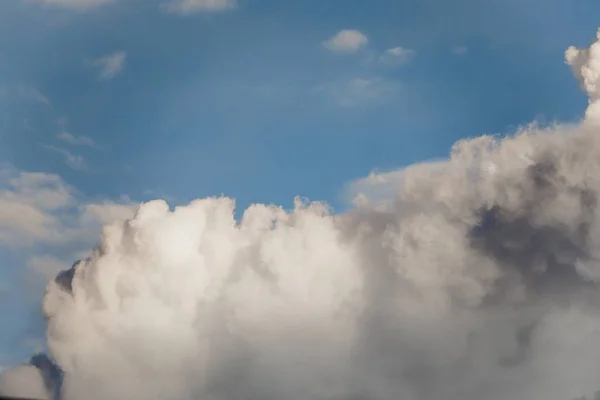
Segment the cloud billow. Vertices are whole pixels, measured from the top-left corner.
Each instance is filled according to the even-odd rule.
[[[455,143],[449,160],[415,165],[389,175],[374,174],[352,187],[360,199],[355,208],[343,214],[333,214],[325,204],[297,201],[293,210],[258,204],[248,207],[240,221],[234,219],[234,200],[225,197],[200,199],[173,210],[161,200],[141,204],[133,217],[105,225],[98,247],[48,285],[43,304],[49,351],[65,374],[60,397],[65,400],[125,399],[251,399],[494,400],[517,399],[569,400],[593,396],[600,387],[600,350],[596,344],[600,327],[600,207],[600,158],[600,127],[591,111],[581,124],[547,127],[529,126],[504,139],[484,136]],[[584,49],[566,56],[590,96],[590,107],[594,107],[593,58]]]

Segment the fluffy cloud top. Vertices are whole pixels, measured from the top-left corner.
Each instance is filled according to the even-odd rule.
[[[574,73],[579,80],[581,87],[588,95],[590,104],[586,112],[586,118],[594,123],[600,124],[600,29],[597,30],[597,41],[588,48],[582,49],[571,46],[567,50],[565,54],[566,61],[571,67]]]
[[[368,42],[369,42],[367,36],[357,30],[342,30],[322,43],[324,47],[333,52],[338,53],[354,53],[367,46]]]

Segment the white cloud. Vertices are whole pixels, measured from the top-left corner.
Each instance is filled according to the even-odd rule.
[[[414,50],[399,46],[386,50],[380,57],[380,62],[385,65],[394,66],[398,66],[403,65],[409,62],[413,59],[416,54]]]
[[[57,146],[51,145],[45,145],[43,146],[46,150],[62,155],[65,162],[71,169],[82,171],[87,170],[87,165],[83,157],[79,155],[74,154],[67,150],[63,148]]]
[[[589,105],[586,111],[586,118],[589,123],[600,124],[600,29],[598,29],[596,39],[589,48],[580,49],[573,46],[569,47],[565,53],[566,62],[570,65],[574,74],[579,81],[581,89],[585,91],[588,96],[589,101]]]
[[[456,46],[451,49],[451,50],[453,54],[458,55],[463,55],[467,54],[468,50],[468,47],[464,46]]]
[[[71,145],[79,146],[98,147],[95,143],[92,138],[85,136],[75,136],[67,132],[63,132],[59,134],[58,133],[57,138]]]
[[[529,127],[504,138],[485,136],[457,141],[446,161],[414,165],[398,173],[373,174],[357,186],[361,194],[390,184],[393,197],[386,208],[373,207],[368,203],[334,216],[325,204],[296,201],[293,211],[259,203],[247,208],[238,222],[233,198],[201,198],[172,211],[163,200],[141,204],[132,220],[105,227],[96,251],[47,287],[42,307],[47,324],[47,344],[63,372],[61,400],[200,398],[225,399],[420,399],[475,400],[538,399],[569,400],[592,394],[599,388],[600,276],[600,170],[598,126],[572,124],[547,128]],[[45,395],[39,376],[29,369],[2,379],[0,388],[15,388],[10,394]],[[17,199],[25,189],[63,182],[45,174],[12,174],[4,174]],[[593,53],[574,63],[590,96],[597,95]],[[101,211],[81,204],[75,221],[81,224],[82,215],[98,219],[122,213],[118,207]],[[373,85],[373,79],[351,80],[349,86],[361,92]],[[66,203],[58,196],[41,213]],[[63,222],[57,230],[63,236],[72,223]],[[37,195],[31,205],[45,199]]]
[[[167,12],[184,16],[187,16],[199,13],[214,13],[228,11],[237,8],[237,0],[171,0],[161,4],[162,9]]]
[[[63,181],[60,176],[54,174],[26,172],[20,171],[9,165],[0,165],[0,246],[15,249],[26,247],[30,249],[27,263],[30,271],[47,280],[59,270],[68,268],[74,259],[90,249],[99,235],[101,225],[132,216],[137,204],[125,197],[118,202],[107,200],[88,200],[74,188]],[[37,245],[44,245],[44,250],[40,252],[35,250]]]
[[[342,107],[355,107],[362,106],[384,102],[400,90],[400,86],[399,82],[387,80],[382,78],[375,77],[373,78],[353,78],[349,80],[341,80],[321,85],[316,87],[315,91],[326,96],[335,104]]]
[[[57,175],[49,174],[20,172],[4,164],[0,169],[0,222],[0,244],[13,246],[28,245],[38,242],[55,242],[60,239],[57,229],[60,224],[58,217],[61,211],[73,204],[73,189],[67,185]]]
[[[120,74],[124,70],[127,58],[127,53],[124,51],[117,51],[113,53],[90,61],[89,64],[92,66],[99,68],[99,73],[100,79],[105,80],[110,80],[114,78]]]
[[[336,53],[354,53],[367,46],[369,41],[366,35],[357,30],[342,30],[322,43],[323,46],[329,50]]]
[[[40,400],[50,400],[52,397],[48,389],[41,371],[33,365],[22,365],[5,371],[0,376],[0,396],[20,398],[26,398]]]

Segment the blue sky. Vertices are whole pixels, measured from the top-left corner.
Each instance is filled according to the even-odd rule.
[[[130,203],[161,197],[177,204],[199,197],[223,194],[237,198],[240,209],[255,201],[291,206],[295,195],[327,201],[339,210],[345,208],[344,187],[374,170],[392,170],[412,163],[446,156],[455,140],[485,133],[504,133],[535,119],[569,121],[581,119],[587,101],[563,60],[568,45],[588,46],[599,24],[600,4],[597,0],[407,0],[335,1],[213,0],[213,7],[201,7],[207,0],[7,0],[0,2],[0,121],[1,205],[9,204],[0,218],[0,366],[26,358],[44,334],[38,311],[44,283],[30,274],[47,277],[92,245],[104,220],[128,212]]]

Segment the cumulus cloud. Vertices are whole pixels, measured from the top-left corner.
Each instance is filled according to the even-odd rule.
[[[58,139],[68,144],[76,146],[84,146],[96,148],[97,146],[93,139],[89,137],[85,136],[75,136],[67,132],[62,132],[57,135]]]
[[[392,173],[372,174],[354,186],[363,199],[345,214],[334,214],[326,204],[296,200],[292,211],[271,205],[253,204],[236,221],[234,200],[224,197],[200,199],[172,209],[161,199],[142,204],[131,218],[106,224],[97,247],[49,283],[43,303],[49,351],[64,373],[60,396],[62,400],[129,399],[318,399],[491,400],[524,399],[565,400],[593,398],[600,387],[599,371],[600,293],[600,158],[600,126],[588,122],[576,125],[526,126],[508,138],[485,136],[456,142],[448,159],[414,165]],[[392,188],[373,197],[371,188]],[[106,215],[88,207],[89,215]]]
[[[334,53],[343,53],[348,54],[357,52],[368,45],[368,39],[366,35],[357,30],[342,30],[322,43],[323,46]]]
[[[571,67],[574,73],[579,80],[581,87],[588,95],[590,104],[586,112],[586,118],[594,123],[600,123],[600,29],[597,30],[597,41],[592,44],[589,48],[580,49],[573,46],[569,47],[565,54],[566,61]]]
[[[125,67],[126,62],[127,58],[127,53],[124,51],[117,51],[113,53],[90,61],[89,62],[90,65],[99,69],[99,73],[100,79],[108,81],[112,79],[121,74]]]
[[[416,55],[416,51],[403,47],[399,46],[386,50],[380,57],[380,62],[385,65],[394,66],[398,66],[403,65],[411,61]]]
[[[187,16],[199,13],[212,13],[228,11],[237,8],[237,0],[171,0],[160,5],[165,11],[183,16]]]

